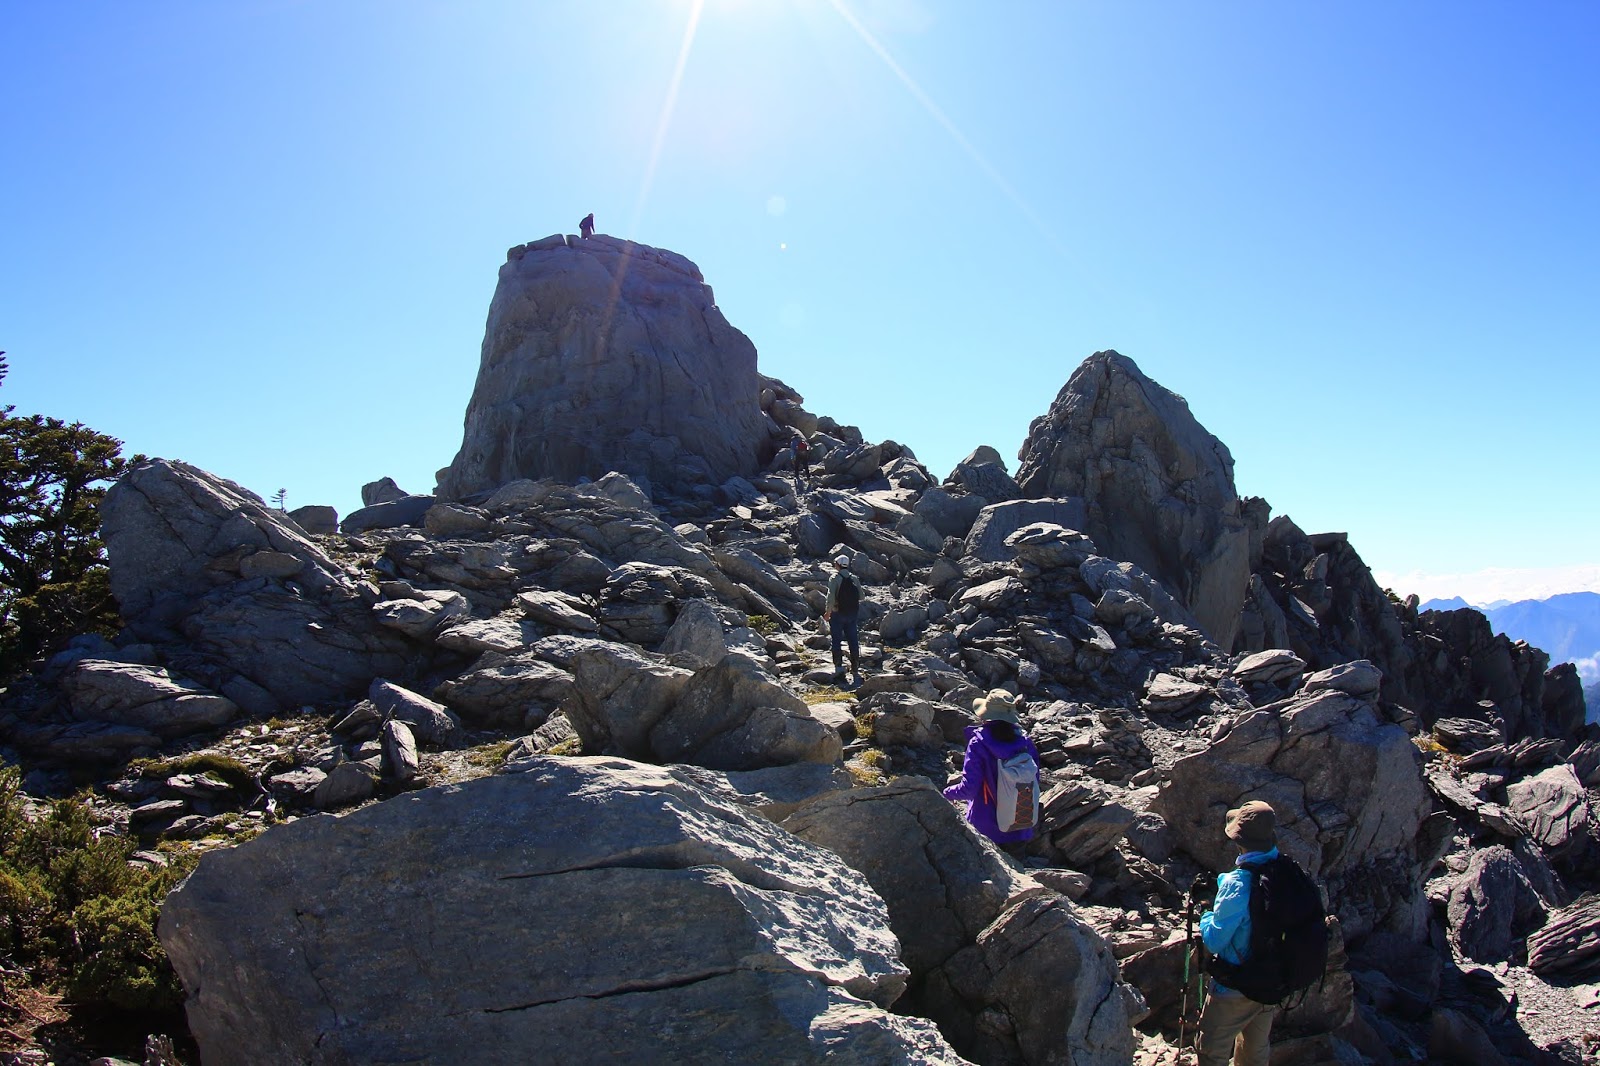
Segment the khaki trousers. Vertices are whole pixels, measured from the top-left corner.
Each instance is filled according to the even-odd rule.
[[[1227,1066],[1231,1059],[1233,1066],[1268,1066],[1270,1055],[1270,1030],[1277,1008],[1260,1004],[1241,994],[1216,995],[1214,991],[1207,999],[1199,1023],[1199,1066]]]

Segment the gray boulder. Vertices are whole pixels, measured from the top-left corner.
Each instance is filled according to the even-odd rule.
[[[1571,862],[1582,859],[1594,846],[1595,824],[1587,792],[1570,764],[1562,763],[1506,787],[1508,807],[1529,829],[1530,836],[1552,860]]]
[[[1402,727],[1381,720],[1368,702],[1335,691],[1299,697],[1271,708],[1245,713],[1215,737],[1207,749],[1176,762],[1149,808],[1169,823],[1175,840],[1206,869],[1228,869],[1237,851],[1223,834],[1226,811],[1248,798],[1268,801],[1278,814],[1278,845],[1325,885],[1347,937],[1354,939],[1382,926],[1420,939],[1426,927],[1427,903],[1420,890],[1422,866],[1433,858],[1418,855],[1418,833],[1433,805],[1422,776],[1419,753]]]
[[[1132,1020],[1140,1013],[1139,996],[1120,981],[1116,962],[1104,940],[1082,921],[1066,900],[1012,869],[995,850],[969,829],[954,809],[926,780],[911,778],[886,786],[825,795],[785,818],[784,829],[832,849],[863,874],[884,899],[912,976],[911,1007],[936,1020],[955,1048],[977,1062],[1072,1063],[1076,1066],[1124,1066],[1133,1054]],[[1009,1021],[1003,1028],[988,1023],[998,1015]]]
[[[410,728],[417,742],[425,746],[437,748],[454,748],[464,740],[464,733],[459,719],[442,705],[421,695],[382,679],[375,679],[370,686],[367,696],[385,719],[405,722]]]
[[[1229,450],[1196,421],[1184,400],[1146,377],[1132,360],[1110,350],[1090,356],[1071,377],[1045,415],[1034,421],[1021,451],[1017,480],[1025,494],[1037,497],[1082,498],[1087,503],[1088,524],[1077,524],[1108,556],[1134,562],[1164,584],[1197,618],[1203,631],[1222,647],[1231,649],[1250,577],[1250,530],[1241,515]]]
[[[1025,527],[1038,523],[1047,523],[1073,530],[1082,530],[1088,520],[1082,499],[1028,499],[991,504],[982,508],[966,537],[966,553],[968,557],[985,562],[1007,561],[1015,556],[1016,548],[1006,542],[1009,537]]]
[[[152,459],[134,467],[109,490],[100,510],[113,590],[130,634],[143,641],[183,643],[214,675],[199,678],[256,714],[359,695],[375,675],[402,671],[407,657],[405,640],[378,624],[352,579],[294,524],[239,486],[183,463]],[[245,560],[261,553],[292,557],[300,564],[292,579],[244,575]]]
[[[573,675],[573,695],[564,706],[565,713],[581,740],[585,753],[610,753],[653,762],[650,732],[676,703],[693,672],[671,665],[659,656],[617,644],[595,642],[571,655],[569,667]]]
[[[433,692],[434,697],[466,719],[485,728],[536,728],[573,691],[573,678],[569,672],[545,660],[532,650],[508,655],[491,652],[483,654],[466,673],[441,683]]]
[[[331,535],[338,532],[338,516],[335,508],[324,505],[308,505],[288,511],[289,517],[307,533],[315,535]]]
[[[230,700],[189,682],[175,679],[163,668],[84,658],[62,677],[62,688],[68,700],[73,718],[79,721],[97,721],[148,730],[166,738],[179,737],[225,723],[237,715],[238,707]]]
[[[842,744],[837,731],[812,717],[805,703],[768,674],[754,660],[741,653],[730,653],[715,665],[701,669],[688,681],[675,705],[651,729],[648,740],[653,761],[690,763],[718,770],[748,770],[799,762],[831,764],[842,758]]]
[[[428,513],[435,505],[437,499],[431,495],[413,495],[364,507],[346,516],[339,526],[341,532],[354,535],[369,531],[412,526],[418,527],[422,526]]]
[[[672,491],[756,473],[765,436],[754,345],[723,318],[697,266],[673,252],[604,237],[571,243],[541,242],[513,249],[503,267],[489,312],[478,377],[467,411],[461,450],[439,477],[439,494],[456,500],[518,479],[548,477],[570,482],[620,471]]]
[[[674,776],[670,770],[613,760],[533,759],[526,771],[413,793],[337,819],[304,819],[276,828],[238,847],[213,851],[164,905],[159,935],[188,993],[188,1021],[205,1062],[471,1062],[702,1061],[871,1064],[960,1063],[930,1023],[887,1013],[907,981],[884,905],[864,879],[834,855]]]
[[[391,477],[384,477],[378,480],[364,484],[361,490],[361,494],[363,506],[371,506],[401,500],[411,495],[399,487]]]
[[[1473,854],[1467,870],[1452,888],[1448,896],[1447,915],[1452,939],[1463,955],[1479,962],[1498,962],[1510,959],[1527,935],[1543,923],[1546,909],[1518,859],[1510,850],[1500,845],[1492,845]]]

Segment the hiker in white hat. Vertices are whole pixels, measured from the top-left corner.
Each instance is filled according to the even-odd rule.
[[[859,613],[861,598],[861,586],[858,578],[849,571],[850,557],[840,553],[833,560],[835,571],[830,577],[823,617],[829,624],[831,648],[836,683],[844,684],[846,680],[842,655],[843,645],[848,644],[850,667],[856,685],[860,685],[859,658]]]

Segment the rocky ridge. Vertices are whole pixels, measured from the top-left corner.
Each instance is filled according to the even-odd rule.
[[[161,936],[191,995],[189,1023],[207,1061],[327,1061],[319,1055],[436,1060],[466,1043],[494,1062],[535,1040],[567,1058],[647,1053],[667,1025],[685,1061],[758,1045],[772,1062],[1176,1063],[1185,885],[1231,860],[1221,813],[1247,797],[1274,803],[1288,850],[1325,884],[1338,928],[1328,980],[1275,1028],[1275,1055],[1292,1062],[1590,1062],[1600,967],[1594,804],[1600,753],[1573,671],[1490,633],[1466,612],[1423,612],[1385,596],[1342,534],[1307,535],[1261,501],[1233,498],[1230,457],[1181,404],[1114,352],[1087,360],[1030,433],[1015,480],[993,449],[978,449],[941,483],[905,448],[808,413],[793,388],[759,378],[755,401],[764,433],[751,467],[691,463],[669,477],[511,478],[479,491],[412,495],[376,483],[358,522],[315,534],[232,483],[177,462],[143,463],[107,499],[105,537],[127,629],[114,643],[86,637],[7,693],[0,728],[35,793],[61,792],[91,773],[102,818],[120,831],[209,853],[165,910]],[[1046,767],[1043,828],[1019,866],[971,833],[937,791],[957,771],[972,700],[993,686],[1015,690]],[[864,684],[838,689],[818,622],[830,557],[842,551],[863,583]],[[810,439],[814,466],[802,490],[778,448],[796,428]],[[376,996],[378,971],[400,991]]]

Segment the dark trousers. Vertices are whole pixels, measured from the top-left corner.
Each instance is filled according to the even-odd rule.
[[[855,613],[847,615],[835,611],[830,617],[830,632],[833,662],[836,672],[842,671],[842,644],[848,642],[851,671],[858,674],[859,638],[858,634],[859,616]]]

